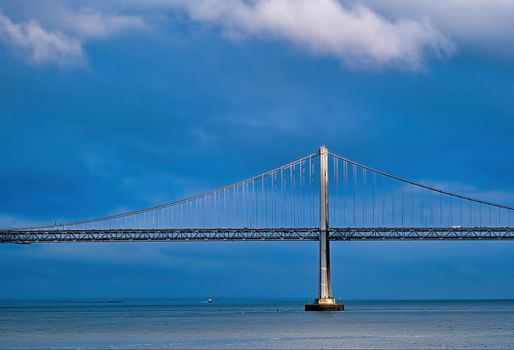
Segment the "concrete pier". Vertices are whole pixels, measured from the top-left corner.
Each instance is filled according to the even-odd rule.
[[[320,245],[320,258],[319,289],[319,297],[315,299],[314,303],[305,305],[305,311],[339,311],[344,310],[344,304],[337,304],[331,293],[330,266],[330,244],[328,234],[329,223],[328,196],[328,151],[325,146],[321,146],[319,150],[320,168],[320,235],[319,239]]]
[[[344,309],[344,304],[340,304],[336,303],[334,298],[330,298],[325,300],[320,300],[318,297],[313,304],[306,304],[305,307],[305,311],[343,311]]]

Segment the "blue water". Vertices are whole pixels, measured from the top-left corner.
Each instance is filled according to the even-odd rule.
[[[6,301],[0,302],[0,349],[65,349],[168,348],[398,348],[412,349],[443,348],[476,349],[480,348],[514,349],[514,301],[402,301],[366,302],[362,301],[346,302],[347,311],[327,313],[303,312],[303,305],[310,300],[244,300],[215,298],[213,304],[208,304],[203,300],[117,300],[89,301],[36,301],[26,302]]]

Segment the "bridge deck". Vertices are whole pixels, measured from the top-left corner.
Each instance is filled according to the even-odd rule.
[[[36,230],[30,231],[0,230],[0,243],[16,243],[20,244],[37,243],[82,242],[125,242],[204,241],[298,241],[304,240],[313,241],[319,240],[319,228],[235,228],[231,229],[118,229],[96,230]],[[338,241],[374,241],[399,240],[514,240],[514,227],[484,228],[480,227],[464,228],[443,228],[439,227],[427,228],[392,228],[388,227],[376,228],[361,228],[329,228],[329,240]]]

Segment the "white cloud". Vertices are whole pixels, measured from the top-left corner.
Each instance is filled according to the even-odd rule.
[[[80,42],[74,38],[57,31],[49,31],[44,28],[35,21],[31,21],[23,23],[15,23],[0,12],[0,40],[4,42],[9,47],[26,55],[27,59],[34,64],[53,63],[62,66],[74,65],[83,63],[85,59],[84,52]]]
[[[89,7],[74,11],[63,7],[48,7],[45,13],[41,13],[36,20],[32,19],[26,22],[15,22],[0,11],[0,41],[13,50],[23,55],[32,64],[54,64],[60,66],[72,66],[81,65],[86,62],[86,54],[83,46],[88,40],[99,39],[106,39],[118,34],[129,31],[146,31],[148,27],[142,17],[135,16],[112,14],[107,14]]]
[[[108,38],[121,32],[148,30],[150,19],[162,15],[163,10],[186,13],[191,20],[220,28],[227,37],[248,38],[283,41],[312,54],[333,57],[352,67],[400,67],[404,69],[420,69],[428,56],[443,56],[453,52],[453,44],[433,26],[427,18],[414,20],[407,17],[395,19],[385,17],[359,3],[344,5],[338,0],[136,0],[125,2],[113,1],[101,2],[83,0],[79,2],[62,1],[35,11],[25,11],[54,30],[46,30],[35,22],[16,24],[3,15],[3,22],[19,28],[34,27],[51,39],[50,44],[41,44],[45,49],[43,56],[32,54],[33,62],[49,62],[63,64],[77,58],[84,58],[82,45],[86,40]],[[23,46],[32,48],[36,46],[35,40]],[[27,42],[26,38],[15,42]]]
[[[514,40],[514,1],[510,0],[439,0],[427,1],[393,0],[384,1],[380,0],[360,0],[365,4],[389,16],[403,16],[411,18],[429,17],[436,27],[453,40],[482,48],[494,46],[496,52],[501,51],[505,48],[513,50],[512,40]]]
[[[148,26],[142,17],[130,15],[106,14],[92,7],[88,7],[77,11],[73,11],[63,8],[58,8],[52,12],[52,22],[60,28],[72,33],[82,39],[101,39],[108,38],[120,33],[130,31],[144,31],[148,30]]]
[[[185,13],[191,21],[220,29],[227,38],[252,38],[285,42],[303,51],[316,55],[332,57],[353,68],[377,68],[398,67],[402,69],[420,69],[430,57],[442,57],[452,54],[457,46],[466,48],[469,44],[493,54],[514,53],[514,48],[510,44],[514,38],[514,0],[447,0],[443,1],[379,0],[180,0],[56,0],[48,4],[33,0],[23,4],[9,3],[8,8],[25,19],[18,24],[0,13],[0,39],[11,47],[26,53],[30,61],[36,63],[53,63],[62,65],[84,61],[85,54],[83,44],[91,40],[104,40],[118,34],[133,31],[147,31],[157,28],[165,16],[178,13]]]
[[[195,1],[177,0],[161,1],[156,2],[164,3],[186,12],[192,20],[207,23],[221,27],[227,36],[254,37],[265,39],[283,40],[314,54],[331,56],[341,60],[351,67],[386,66],[399,66],[403,68],[416,69],[422,67],[425,57],[430,54],[438,56],[451,53],[454,46],[426,20],[415,21],[409,19],[389,20],[361,5],[343,6],[338,0],[256,0],[252,1],[236,0],[199,0]]]

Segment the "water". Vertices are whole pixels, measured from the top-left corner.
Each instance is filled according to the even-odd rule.
[[[412,349],[443,348],[476,349],[481,348],[514,349],[514,301],[422,301],[346,302],[347,311],[330,313],[304,312],[303,305],[310,300],[244,300],[215,298],[212,305],[203,300],[114,300],[92,301],[39,301],[25,302],[5,301],[0,303],[0,349],[62,349],[171,348],[383,348],[399,348]]]

